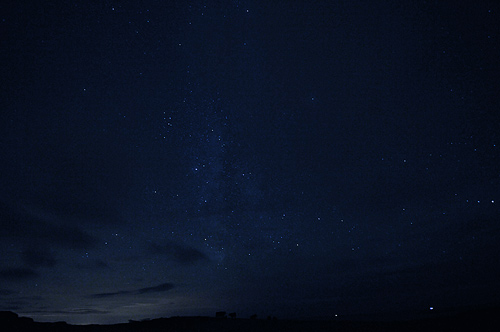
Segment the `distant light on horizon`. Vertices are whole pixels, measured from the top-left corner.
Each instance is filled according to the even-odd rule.
[[[433,310],[435,308],[431,306],[429,309],[429,310]]]

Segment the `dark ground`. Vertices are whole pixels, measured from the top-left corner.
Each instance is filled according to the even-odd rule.
[[[257,319],[243,319],[237,318],[233,319],[204,317],[181,317],[163,318],[137,322],[132,321],[126,324],[106,325],[69,325],[64,322],[46,323],[34,322],[31,318],[21,317],[11,312],[0,312],[0,322],[3,331],[111,331],[129,332],[140,331],[184,332],[221,331],[287,331],[291,332],[298,331],[438,331],[500,331],[500,307],[487,309],[464,312],[459,314],[413,320],[388,322],[350,321],[304,321]]]

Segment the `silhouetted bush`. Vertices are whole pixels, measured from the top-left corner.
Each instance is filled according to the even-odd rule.
[[[218,318],[227,318],[226,312],[224,311],[219,311],[221,312],[216,312],[216,313],[215,317]]]

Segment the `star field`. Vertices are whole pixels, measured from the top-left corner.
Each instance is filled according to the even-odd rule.
[[[498,251],[500,186],[499,47],[499,6],[491,1],[450,5],[433,1],[396,2],[356,1],[350,3],[237,1],[111,2],[59,1],[31,5],[15,2],[3,5],[0,27],[3,32],[1,114],[0,263],[0,310],[11,310],[39,321],[65,321],[78,324],[123,322],[153,317],[212,315],[217,311],[237,312],[239,317],[324,318],[369,315],[415,315],[460,307],[498,304],[499,255]]]

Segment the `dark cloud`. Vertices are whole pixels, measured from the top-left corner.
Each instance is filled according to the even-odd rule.
[[[69,312],[71,314],[83,314],[81,315],[90,314],[104,314],[109,313],[109,311],[92,309],[82,308],[80,309],[75,309]]]
[[[174,285],[170,283],[165,283],[157,286],[144,288],[138,290],[138,293],[142,294],[146,293],[150,293],[163,292],[170,290],[175,287],[174,286]]]
[[[150,249],[155,253],[164,255],[178,263],[183,264],[190,264],[194,263],[198,261],[208,260],[208,257],[200,251],[194,248],[171,243],[162,245],[152,244]]]
[[[104,293],[99,293],[90,295],[91,298],[105,298],[123,295],[136,294],[156,293],[161,292],[169,291],[175,287],[173,284],[169,283],[165,283],[155,286],[149,287],[133,290],[126,290],[114,292]]]
[[[76,309],[65,311],[60,311],[56,313],[63,313],[80,315],[93,314],[106,314],[110,312],[111,311],[93,309],[83,308],[76,308]]]
[[[84,145],[76,147],[74,139],[75,130],[68,131],[57,128],[47,129],[52,133],[41,140],[33,140],[27,145],[22,144],[17,152],[10,144],[10,156],[15,157],[25,154],[23,159],[12,158],[9,162],[11,171],[5,185],[0,190],[0,195],[19,196],[18,200],[45,210],[67,219],[78,220],[86,223],[115,224],[121,221],[119,216],[120,206],[123,196],[118,197],[118,193],[125,195],[130,188],[130,183],[122,179],[132,179],[134,175],[133,171],[134,163],[129,151],[124,150],[123,144],[117,144],[115,134],[104,137],[96,133],[92,134],[86,133],[89,138]],[[36,135],[37,128],[30,133]],[[23,165],[31,165],[27,170]],[[28,186],[32,191],[25,190]]]
[[[95,238],[75,226],[59,224],[56,216],[52,216],[50,221],[45,220],[49,218],[38,215],[41,213],[32,212],[18,206],[12,206],[4,202],[0,202],[0,224],[2,224],[4,232],[0,233],[0,237],[18,237],[32,241],[35,239],[37,242],[49,245],[52,244],[68,248],[87,248],[92,246],[97,242]]]
[[[38,250],[30,249],[22,252],[22,260],[24,264],[30,267],[52,267],[56,265],[56,261],[52,254],[48,252],[44,252],[43,250]]]
[[[103,298],[112,297],[120,295],[124,295],[134,293],[130,291],[119,291],[117,292],[102,293],[92,294],[91,297],[94,298]]]
[[[0,309],[4,310],[15,311],[31,306],[32,304],[33,299],[29,298],[21,297],[15,300],[11,300],[5,299],[2,304],[1,303]]]
[[[0,305],[0,310],[3,311],[17,311],[22,309],[24,307],[16,306],[2,305],[1,307]]]
[[[53,243],[63,247],[70,248],[88,248],[94,246],[97,241],[95,238],[83,231],[76,227],[71,226],[53,225],[49,225],[48,229],[47,229],[41,233],[42,238],[51,243]]]
[[[66,183],[62,188],[53,188],[39,197],[33,198],[30,202],[31,205],[45,210],[66,220],[70,220],[73,222],[88,224],[98,223],[99,224],[116,224],[121,221],[117,209],[108,203],[109,194],[104,194],[100,188],[92,187],[87,188],[88,192],[84,191],[85,184],[77,184],[73,189],[71,184]]]
[[[68,310],[32,310],[28,312],[31,314],[65,314],[76,315],[97,314],[106,314],[110,312],[111,311],[93,309],[83,308],[74,308],[76,309]]]
[[[27,268],[9,268],[11,269],[6,269],[0,270],[0,279],[8,281],[20,281],[33,278],[38,277],[38,273],[31,269]]]
[[[0,296],[5,296],[13,294],[16,294],[17,292],[5,289],[0,289]]]

